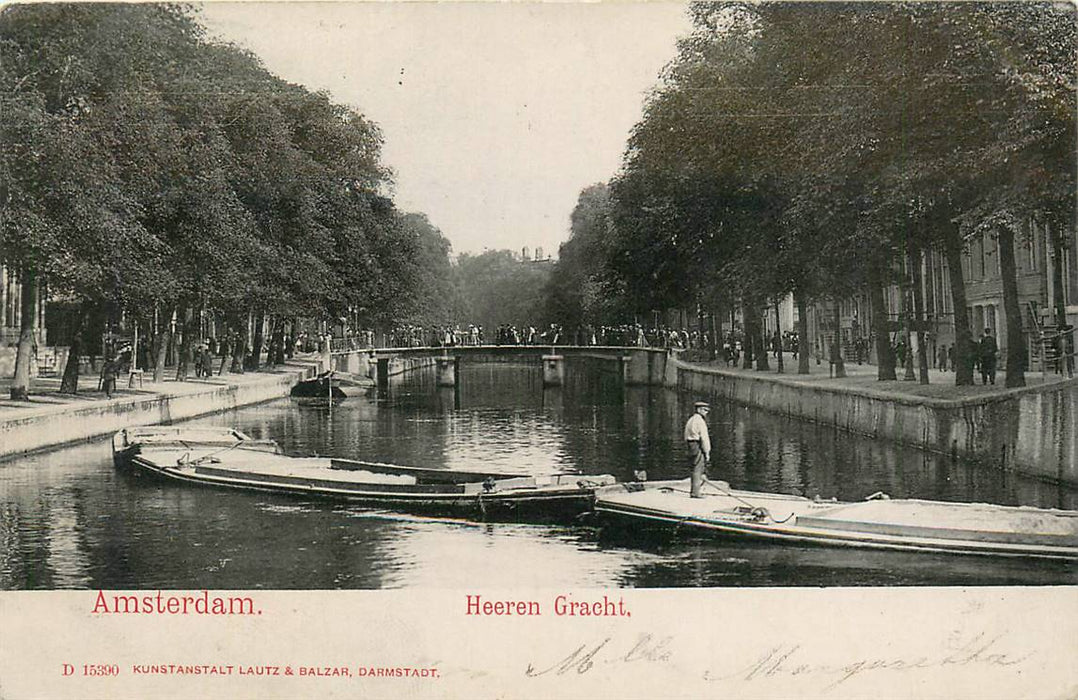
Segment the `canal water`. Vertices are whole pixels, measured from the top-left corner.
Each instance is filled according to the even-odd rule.
[[[164,483],[113,469],[108,439],[0,463],[0,589],[134,588],[303,589],[446,587],[655,587],[1078,584],[1078,566],[1066,563],[765,545],[643,535],[585,524],[570,526],[491,524],[411,516],[267,494],[224,491]],[[284,399],[189,422],[237,427],[255,437],[276,439],[290,455],[331,455],[420,466],[526,472],[561,468],[628,479],[640,468],[652,479],[685,477],[681,428],[696,397],[658,388],[623,387],[616,372],[599,360],[570,363],[564,388],[543,389],[540,367],[523,364],[462,365],[457,389],[437,388],[432,374],[422,371],[394,381],[382,396],[353,389],[350,398],[333,410],[301,408]],[[1078,509],[1078,491],[731,404],[716,404],[708,420],[715,445],[711,475],[744,488],[854,501],[881,490],[893,496]]]

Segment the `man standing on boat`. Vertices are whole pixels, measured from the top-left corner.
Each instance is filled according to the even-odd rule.
[[[698,400],[694,405],[694,414],[687,420],[684,433],[688,449],[689,461],[691,472],[691,498],[702,498],[701,490],[705,477],[705,470],[710,460],[711,446],[706,418],[710,410],[709,404]]]

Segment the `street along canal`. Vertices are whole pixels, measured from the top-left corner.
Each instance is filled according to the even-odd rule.
[[[593,527],[489,524],[409,516],[267,494],[223,491],[158,482],[114,470],[108,440],[98,441],[0,463],[0,589],[107,588],[316,589],[438,587],[619,587],[1078,584],[1078,567],[1073,563],[1017,561],[979,557],[837,550],[654,537]],[[527,472],[566,468],[629,479],[641,468],[653,479],[684,477],[681,429],[694,397],[655,387],[628,387],[600,360],[569,363],[565,387],[544,389],[539,366],[526,364],[463,365],[457,388],[437,388],[433,372],[422,371],[394,379],[386,394],[365,396],[359,389],[333,410],[301,408],[285,399],[202,418],[189,423],[235,426],[255,437],[276,439],[289,455],[332,455],[418,466]],[[711,475],[743,488],[854,501],[880,490],[893,496],[1078,509],[1078,490],[1032,479],[734,405],[717,405],[708,419],[715,446]]]

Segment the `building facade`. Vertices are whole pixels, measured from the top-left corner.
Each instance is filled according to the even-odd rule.
[[[22,313],[22,297],[21,286],[17,273],[0,264],[0,376],[13,376],[18,342],[21,331]],[[39,283],[36,326],[37,332],[38,362],[31,362],[32,372],[37,373],[40,362],[50,361],[56,354],[46,350],[47,334],[45,328],[45,294],[41,293],[45,286]]]
[[[22,314],[22,299],[21,286],[18,275],[5,266],[0,265],[0,347],[9,347],[17,344],[21,330]],[[45,323],[45,295],[39,292],[44,288],[39,282],[39,289],[36,325],[39,345],[44,346],[46,338]]]
[[[1057,247],[1057,232],[1051,226],[1030,217],[1014,235],[1016,278],[1024,342],[1029,369],[1041,370],[1043,339],[1057,333],[1057,299],[1062,302],[1068,325],[1078,326],[1078,281],[1076,237],[1067,231]],[[1001,355],[1007,352],[1007,320],[1003,308],[1003,288],[998,239],[988,231],[967,237],[961,271],[965,284],[967,311],[973,339],[979,338],[985,329],[990,329],[999,344]],[[904,260],[898,276],[907,282],[889,286],[884,293],[887,318],[874,319],[867,292],[839,302],[839,327],[845,359],[855,359],[858,346],[867,345],[869,361],[876,362],[872,331],[880,322],[888,324],[894,342],[902,335],[903,317],[912,318],[913,304],[912,272]],[[930,366],[934,366],[941,348],[953,349],[955,338],[955,321],[950,277],[952,273],[942,252],[932,248],[919,259],[922,297],[924,305],[926,351]],[[809,330],[813,345],[827,346],[834,332],[833,307],[830,301],[820,301],[810,307]]]

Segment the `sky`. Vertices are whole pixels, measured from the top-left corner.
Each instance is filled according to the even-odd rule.
[[[379,125],[384,137],[383,162],[394,170],[395,200],[401,210],[424,212],[452,243],[454,253],[479,253],[486,249],[537,250],[556,256],[558,245],[569,238],[570,215],[582,188],[611,179],[618,169],[627,138],[664,66],[675,56],[676,40],[691,28],[684,4],[671,2],[545,3],[327,2],[213,3],[201,6],[201,18],[213,36],[246,47],[259,56],[271,72],[312,89],[328,91],[334,101],[351,106]]]

